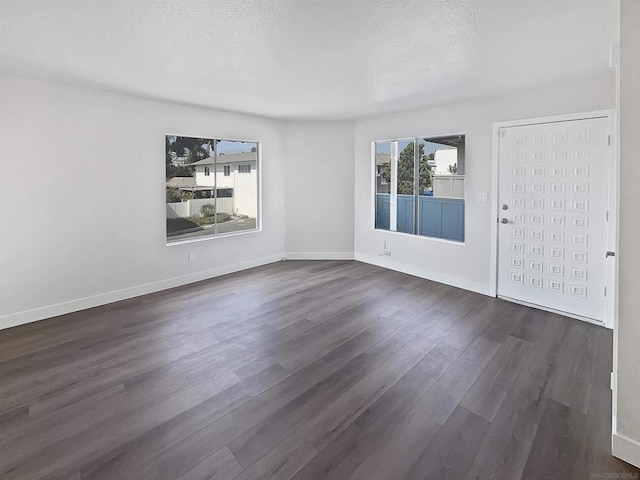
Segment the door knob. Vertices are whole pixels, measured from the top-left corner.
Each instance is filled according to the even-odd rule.
[[[503,210],[508,210],[509,207],[507,206],[509,205],[503,204],[502,207]]]
[[[508,219],[507,218],[503,218],[499,221],[503,224],[507,224],[508,223]]]

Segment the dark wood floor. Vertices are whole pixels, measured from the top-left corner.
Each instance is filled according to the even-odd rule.
[[[596,474],[638,471],[610,456],[611,397],[609,387],[612,351],[612,333],[599,327],[356,262],[283,262],[201,283],[0,332],[0,479],[216,479],[348,479],[603,478]]]

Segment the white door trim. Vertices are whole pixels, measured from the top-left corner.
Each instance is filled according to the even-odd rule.
[[[497,296],[498,268],[498,218],[500,213],[498,204],[499,172],[499,130],[503,128],[578,120],[601,118],[608,118],[610,125],[611,136],[610,163],[611,167],[609,185],[609,212],[608,235],[608,250],[616,252],[617,238],[617,219],[618,187],[619,179],[617,139],[616,109],[595,111],[506,121],[493,123],[492,178],[491,210],[494,214],[490,220],[495,223],[491,230],[490,287],[490,296]],[[617,289],[616,257],[608,259],[607,266],[607,287],[605,327],[612,329],[614,324]]]

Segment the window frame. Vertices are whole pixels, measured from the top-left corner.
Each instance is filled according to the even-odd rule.
[[[225,165],[223,165],[223,176],[225,176],[226,177],[231,175],[231,165],[229,164]]]
[[[262,194],[263,190],[262,161],[262,142],[258,140],[221,137],[205,134],[189,134],[168,132],[164,134],[164,140],[166,143],[166,137],[170,136],[209,139],[214,141],[215,149],[214,148],[215,158],[214,167],[217,167],[218,158],[217,149],[217,143],[222,141],[235,142],[254,143],[256,147],[256,197],[257,204],[256,227],[252,229],[242,230],[234,232],[218,233],[206,235],[198,237],[170,241],[166,234],[166,226],[165,229],[165,246],[168,247],[198,242],[210,241],[230,237],[245,235],[249,235],[262,232],[263,228],[263,201]],[[214,176],[214,190],[217,186],[217,176]],[[217,199],[217,194],[213,198]]]
[[[248,164],[238,163],[238,174],[250,174],[251,172],[251,164]],[[244,171],[240,168],[242,167],[248,167],[248,171]]]
[[[414,238],[428,241],[432,241],[459,246],[466,246],[467,232],[466,226],[467,220],[466,210],[467,211],[466,165],[467,153],[466,149],[467,137],[467,133],[463,132],[453,132],[435,134],[412,136],[372,140],[370,144],[370,180],[371,184],[370,207],[371,216],[370,219],[370,229],[374,232],[380,232]],[[464,235],[462,241],[417,234],[418,227],[416,224],[416,233],[409,233],[395,230],[380,228],[376,228],[377,198],[377,175],[376,152],[376,144],[383,143],[412,141],[417,140],[424,140],[458,136],[463,136],[465,147],[464,157],[465,161],[464,170],[465,184],[464,195],[462,199],[464,202]],[[418,199],[419,195],[414,192],[414,196]],[[392,181],[398,179],[394,179],[392,173]]]

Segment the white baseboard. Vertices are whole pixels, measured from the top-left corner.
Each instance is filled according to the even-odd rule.
[[[612,455],[630,464],[640,468],[640,442],[637,441],[623,435],[617,433],[613,433],[612,438]]]
[[[422,268],[394,261],[388,257],[384,256],[378,257],[355,252],[354,257],[355,260],[385,268],[441,283],[449,285],[481,294],[491,296],[487,285],[481,283],[470,281],[466,279],[444,274],[437,272],[428,271]]]
[[[354,260],[354,252],[287,252],[284,257],[288,260]]]
[[[115,302],[172,288],[264,265],[277,262],[283,259],[282,253],[250,260],[216,268],[136,286],[82,298],[0,316],[0,330],[74,312]]]

